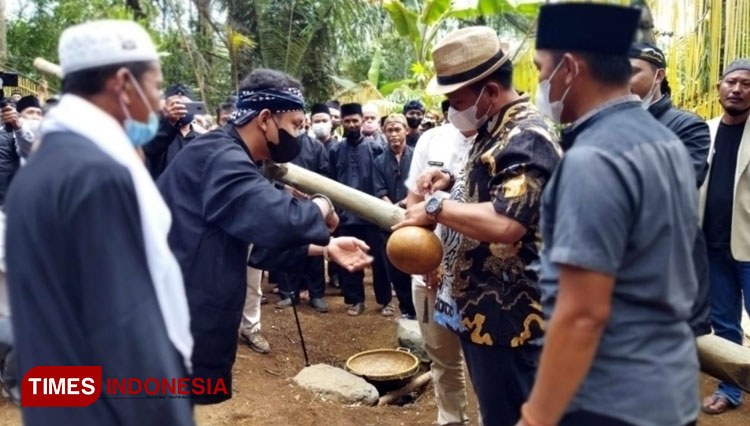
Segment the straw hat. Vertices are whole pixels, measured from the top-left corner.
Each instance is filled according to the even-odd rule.
[[[434,95],[447,94],[481,80],[494,72],[509,59],[507,43],[502,43],[493,29],[486,26],[474,26],[456,30],[448,35],[438,43],[432,51],[436,74],[427,86],[427,93]]]

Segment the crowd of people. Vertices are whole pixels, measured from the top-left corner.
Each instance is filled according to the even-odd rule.
[[[0,377],[11,398],[21,400],[18,384],[25,372],[38,365],[101,365],[104,377],[198,377],[226,383],[228,394],[192,395],[190,399],[100,399],[86,409],[23,407],[25,424],[193,424],[192,405],[218,403],[232,397],[232,368],[240,340],[261,354],[272,350],[260,327],[263,270],[278,287],[277,310],[294,306],[305,292],[313,310],[327,314],[326,285],[341,289],[350,317],[365,313],[364,267],[370,267],[378,313],[417,321],[431,365],[439,425],[468,424],[465,367],[479,403],[480,423],[489,426],[695,426],[699,410],[717,415],[742,404],[742,390],[724,381],[700,403],[696,337],[710,333],[742,345],[741,308],[750,306],[750,58],[728,62],[716,87],[723,114],[709,122],[672,104],[664,53],[654,44],[633,41],[640,14],[636,9],[601,4],[567,3],[541,6],[535,43],[539,85],[534,101],[514,87],[511,54],[491,27],[471,26],[448,33],[433,49],[435,75],[426,92],[445,97],[441,114],[412,99],[399,111],[385,113],[377,103],[305,103],[301,82],[279,71],[254,69],[212,115],[188,111],[197,98],[186,84],[172,83],[163,90],[158,54],[147,32],[133,21],[93,21],[66,29],[58,43],[64,93],[56,104],[42,106],[34,96],[15,96],[3,109],[0,135],[0,202],[6,240],[2,270],[10,295],[0,297]],[[405,209],[405,219],[390,231],[413,225],[433,228],[445,252],[439,269],[425,275],[408,275],[392,265],[384,251],[389,232],[333,204],[324,194],[307,194],[263,175],[263,161],[294,164]]]

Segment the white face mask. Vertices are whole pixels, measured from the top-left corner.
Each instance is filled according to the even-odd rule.
[[[478,129],[484,125],[484,124],[488,119],[486,112],[482,117],[477,118],[476,116],[478,108],[477,107],[479,100],[484,92],[485,88],[483,88],[475,102],[472,106],[462,111],[458,111],[451,106],[448,112],[448,118],[451,124],[459,130],[468,132]]]
[[[38,135],[38,131],[42,120],[37,119],[33,119],[21,118],[20,120],[22,124],[22,129],[29,132],[35,139]]]
[[[319,122],[312,124],[312,131],[316,138],[324,138],[330,136],[332,127],[332,122]]]
[[[656,80],[658,76],[658,71],[657,69],[657,74],[655,75],[650,89],[646,95],[642,98],[642,105],[646,110],[650,106],[654,99],[655,94],[656,90]]]
[[[563,61],[561,60],[551,74],[550,77],[540,83],[536,96],[536,104],[537,108],[541,113],[557,123],[561,123],[561,117],[564,105],[563,102],[572,86],[572,82],[569,84],[560,100],[552,102],[549,99],[551,87],[551,80],[552,78],[562,65]]]

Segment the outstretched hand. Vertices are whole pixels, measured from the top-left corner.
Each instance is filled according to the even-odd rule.
[[[373,262],[373,258],[366,253],[370,250],[370,247],[362,241],[353,237],[339,237],[331,239],[327,247],[330,259],[351,273],[363,269]]]

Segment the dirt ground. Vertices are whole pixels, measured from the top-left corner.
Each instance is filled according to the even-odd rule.
[[[199,426],[257,425],[268,426],[369,426],[430,425],[436,419],[436,407],[431,386],[412,405],[379,407],[345,406],[318,398],[292,384],[290,379],[305,365],[292,310],[277,311],[273,305],[279,298],[269,293],[270,304],[263,306],[262,319],[263,333],[271,344],[272,352],[267,355],[256,354],[244,345],[240,347],[234,367],[234,398],[219,405],[197,407],[194,413]],[[366,314],[353,318],[346,315],[343,299],[330,289],[327,300],[332,312],[320,315],[305,303],[299,307],[299,313],[311,363],[325,363],[342,367],[349,356],[361,351],[379,348],[393,348],[397,346],[395,317],[385,318],[380,315],[371,290],[368,289]],[[740,408],[716,417],[701,416],[698,424],[702,426],[737,426],[750,425],[750,400],[746,397],[745,404]],[[6,401],[0,401],[0,426],[17,426],[21,424],[20,410]],[[713,390],[716,382],[711,377],[701,376],[702,396]],[[469,413],[474,425],[477,419],[476,400],[470,390]]]

